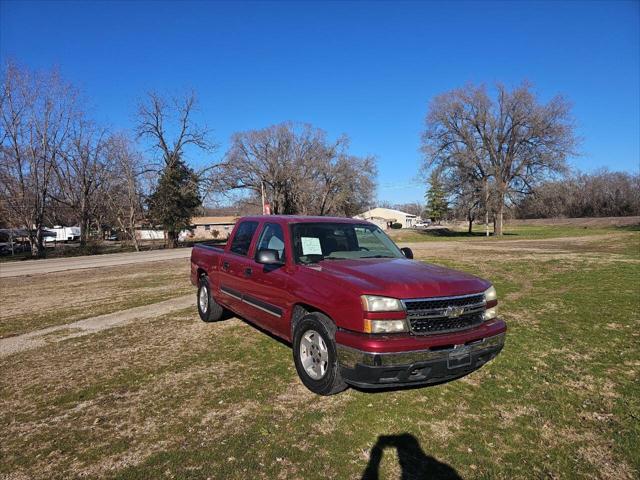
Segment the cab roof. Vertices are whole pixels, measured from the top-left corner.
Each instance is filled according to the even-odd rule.
[[[248,216],[238,219],[238,223],[246,220],[261,221],[275,221],[283,223],[336,223],[357,224],[370,223],[365,220],[343,217],[314,216],[296,215],[259,215],[255,216]]]

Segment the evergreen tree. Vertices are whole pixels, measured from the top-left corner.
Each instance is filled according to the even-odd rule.
[[[427,203],[426,211],[430,219],[434,222],[439,223],[446,216],[448,209],[448,202],[447,202],[443,184],[437,171],[433,171],[429,180],[429,189],[425,196]]]
[[[166,232],[171,246],[176,246],[179,231],[190,226],[191,219],[202,202],[198,190],[198,179],[194,172],[182,160],[178,159],[167,164],[162,171],[156,188],[148,199],[149,215],[154,222],[161,224]]]

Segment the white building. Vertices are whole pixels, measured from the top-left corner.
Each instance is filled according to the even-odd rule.
[[[390,228],[392,223],[400,223],[404,229],[413,227],[420,218],[415,215],[393,209],[377,207],[352,217],[354,218],[366,220],[377,225],[381,228],[385,229]]]

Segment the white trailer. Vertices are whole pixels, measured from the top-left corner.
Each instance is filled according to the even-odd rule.
[[[55,242],[62,242],[77,241],[80,239],[81,231],[80,227],[71,227],[55,226],[46,230],[56,235],[54,236],[45,236],[44,241],[48,243]]]

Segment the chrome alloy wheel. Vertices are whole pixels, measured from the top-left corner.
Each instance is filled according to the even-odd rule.
[[[209,304],[209,300],[208,289],[206,286],[202,286],[199,293],[198,298],[199,306],[201,311],[203,312],[207,312]]]
[[[319,333],[314,330],[307,330],[304,334],[300,342],[300,347],[299,351],[300,361],[307,374],[314,380],[319,380],[323,378],[327,372],[328,360],[328,349],[323,339]]]

